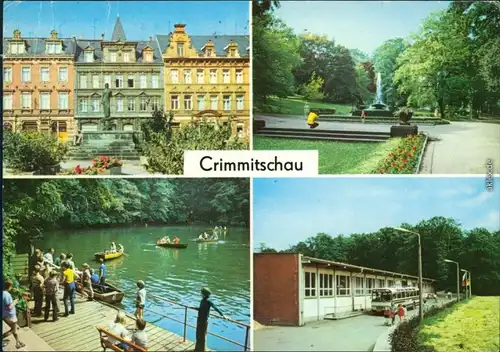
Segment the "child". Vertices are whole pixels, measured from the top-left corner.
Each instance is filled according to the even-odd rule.
[[[400,322],[404,321],[405,317],[405,310],[403,306],[401,305],[403,304],[399,304],[398,307],[398,312],[399,320]]]
[[[146,295],[146,291],[144,281],[140,280],[137,283],[138,290],[136,296],[136,308],[135,315],[138,320],[140,319],[142,320],[143,318],[144,310]]]
[[[208,319],[210,312],[210,308],[214,308],[224,319],[225,317],[224,315],[209,299],[211,292],[208,288],[201,288],[202,299],[199,308],[195,308],[198,312],[196,332],[196,339],[195,352],[201,352],[205,351],[205,344],[208,325]]]
[[[319,124],[315,121],[318,119],[318,116],[314,110],[311,110],[308,115],[307,119],[307,123],[311,129],[312,129],[316,128]]]
[[[3,340],[12,333],[16,341],[16,348],[19,349],[25,347],[24,343],[20,341],[18,333],[17,315],[15,306],[17,302],[12,299],[10,292],[12,288],[13,284],[11,281],[5,281],[3,285],[3,321],[10,327],[9,331],[3,333]]]
[[[366,115],[366,114],[365,110],[362,110],[361,114],[362,122],[365,123]]]

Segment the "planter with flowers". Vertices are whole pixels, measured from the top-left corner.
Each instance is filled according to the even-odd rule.
[[[122,169],[123,163],[120,159],[116,158],[111,158],[107,156],[97,156],[97,157],[93,159],[92,163],[93,167],[98,168],[105,170],[103,174],[110,175],[121,175],[122,173]]]
[[[410,135],[409,137],[403,138],[396,148],[390,152],[386,158],[380,162],[372,173],[389,174],[412,174],[416,173],[419,165],[420,155],[423,151],[424,147],[425,135]]]
[[[76,167],[70,170],[68,170],[64,172],[58,173],[58,175],[104,175],[106,170],[104,169],[92,166],[89,166],[85,168],[80,167],[80,165],[77,165]]]

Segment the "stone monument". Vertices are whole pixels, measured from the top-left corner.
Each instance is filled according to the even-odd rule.
[[[101,122],[102,123],[102,127],[101,127],[103,131],[107,131],[111,130],[110,121],[111,111],[110,107],[111,103],[111,99],[112,93],[110,89],[109,88],[109,84],[107,83],[106,82],[101,101],[101,103],[103,106],[104,117]]]

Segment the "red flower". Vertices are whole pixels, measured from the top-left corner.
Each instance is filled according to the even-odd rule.
[[[416,150],[416,146],[413,146],[412,149],[415,150]]]
[[[403,163],[407,163],[409,161],[407,159],[403,159]]]
[[[391,153],[389,153],[388,156],[392,157],[394,155]]]

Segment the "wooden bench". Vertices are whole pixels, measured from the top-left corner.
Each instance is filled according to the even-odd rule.
[[[105,329],[97,327],[100,335],[100,342],[104,352],[108,348],[117,352],[121,352],[125,351],[109,341],[108,338],[112,338],[124,343],[128,345],[130,351],[136,351],[147,352],[147,349],[144,348],[122,338],[113,334]]]

